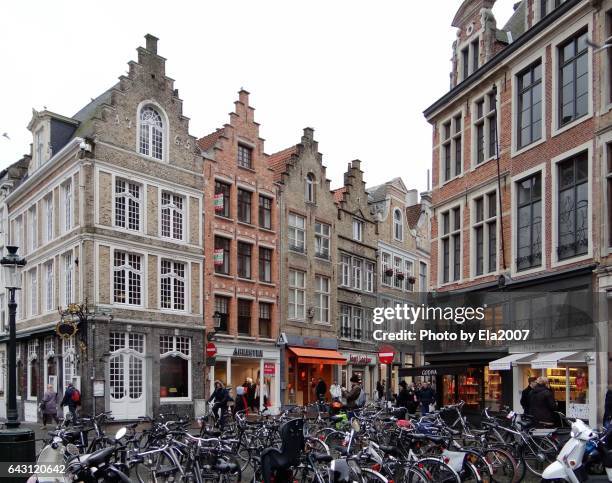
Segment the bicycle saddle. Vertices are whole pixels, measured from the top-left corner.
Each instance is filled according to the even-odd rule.
[[[300,419],[295,419],[283,424],[279,430],[281,442],[281,448],[266,448],[261,454],[262,474],[264,483],[271,483],[273,471],[286,470],[298,464],[305,445],[304,436],[304,420]]]

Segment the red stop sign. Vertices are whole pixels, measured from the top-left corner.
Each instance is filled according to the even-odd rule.
[[[392,364],[395,354],[395,350],[392,346],[388,345],[380,345],[378,352],[378,359],[381,364]]]
[[[206,346],[206,353],[207,357],[213,357],[217,354],[217,350],[216,345],[212,342],[208,342]]]

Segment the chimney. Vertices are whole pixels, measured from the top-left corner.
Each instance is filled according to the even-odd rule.
[[[150,34],[146,34],[145,36],[146,42],[146,50],[154,54],[157,54],[157,43],[159,39],[156,37]]]

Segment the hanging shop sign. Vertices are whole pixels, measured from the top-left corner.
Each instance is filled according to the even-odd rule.
[[[223,265],[224,261],[224,252],[222,248],[220,249],[215,249],[214,252],[213,258],[215,266],[219,266]]]
[[[275,363],[267,362],[265,362],[264,365],[264,375],[274,375],[275,373]]]
[[[223,211],[224,207],[224,195],[221,193],[219,193],[214,195],[214,208],[216,212]]]
[[[67,339],[75,335],[78,330],[76,321],[71,320],[61,319],[56,325],[55,330],[57,335],[63,339]]]

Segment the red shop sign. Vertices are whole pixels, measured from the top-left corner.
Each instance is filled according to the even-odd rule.
[[[268,362],[264,362],[264,375],[274,375],[275,373],[275,364],[273,363]]]

